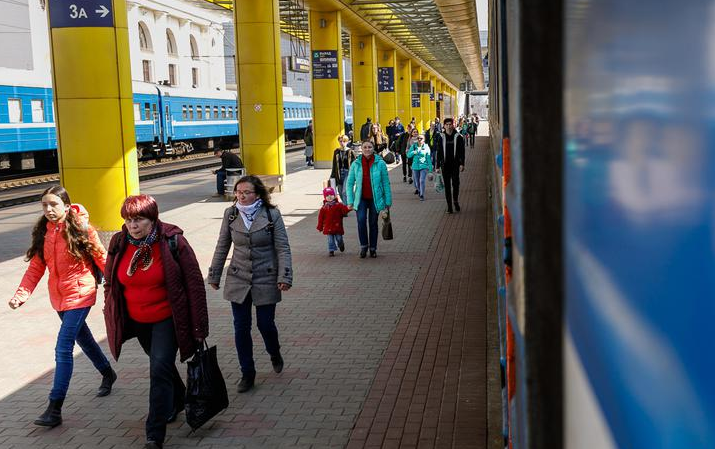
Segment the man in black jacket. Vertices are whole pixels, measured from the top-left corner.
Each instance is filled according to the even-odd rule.
[[[453,118],[445,118],[444,123],[444,132],[437,134],[435,141],[436,151],[436,172],[442,174],[445,188],[445,194],[447,202],[447,213],[453,213],[453,207],[459,213],[460,207],[458,200],[459,196],[460,172],[464,170],[465,152],[465,141],[463,136],[455,131]]]
[[[213,152],[215,156],[221,159],[221,167],[213,172],[217,177],[217,193],[213,196],[223,196],[224,194],[225,186],[224,186],[227,175],[226,169],[239,168],[243,168],[244,166],[240,158],[237,154],[231,152],[230,150],[217,149]]]
[[[360,133],[360,141],[364,141],[368,140],[369,135],[371,127],[372,127],[371,119],[372,118],[368,117],[365,123],[361,126]]]

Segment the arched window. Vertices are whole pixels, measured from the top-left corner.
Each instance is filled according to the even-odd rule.
[[[151,36],[147,27],[144,22],[139,22],[138,27],[140,49],[144,51],[152,51],[153,49],[151,40]]]
[[[190,42],[191,56],[193,60],[199,60],[199,52],[197,43],[195,37],[192,35],[190,35]]]
[[[178,56],[176,42],[173,33],[170,29],[166,30],[167,51],[168,55],[174,56]]]

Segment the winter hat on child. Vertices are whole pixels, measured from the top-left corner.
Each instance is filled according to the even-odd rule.
[[[327,187],[323,189],[323,194],[324,198],[328,196],[335,196],[335,192],[333,188],[331,187]]]

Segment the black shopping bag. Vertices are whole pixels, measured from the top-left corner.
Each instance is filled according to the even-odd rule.
[[[393,232],[389,210],[382,211],[383,222],[381,232],[382,236],[384,240],[393,240]]]
[[[185,400],[186,419],[193,432],[200,427],[228,406],[228,396],[226,386],[218,364],[216,346],[209,347],[205,342],[203,346],[198,349],[192,359],[187,362],[187,388]]]

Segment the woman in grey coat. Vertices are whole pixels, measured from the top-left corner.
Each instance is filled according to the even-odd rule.
[[[209,271],[209,285],[216,291],[219,287],[222,273],[229,250],[233,243],[234,248],[227,274],[224,289],[224,298],[231,302],[234,321],[235,341],[242,377],[238,387],[239,394],[248,391],[253,387],[256,375],[251,334],[251,304],[255,304],[257,326],[262,336],[275,372],[279,373],[284,369],[275,321],[275,309],[283,291],[287,291],[292,286],[292,273],[291,254],[286,229],[280,213],[270,201],[267,189],[259,178],[250,175],[240,178],[234,187],[236,200],[232,206],[225,210],[219,236]]]

